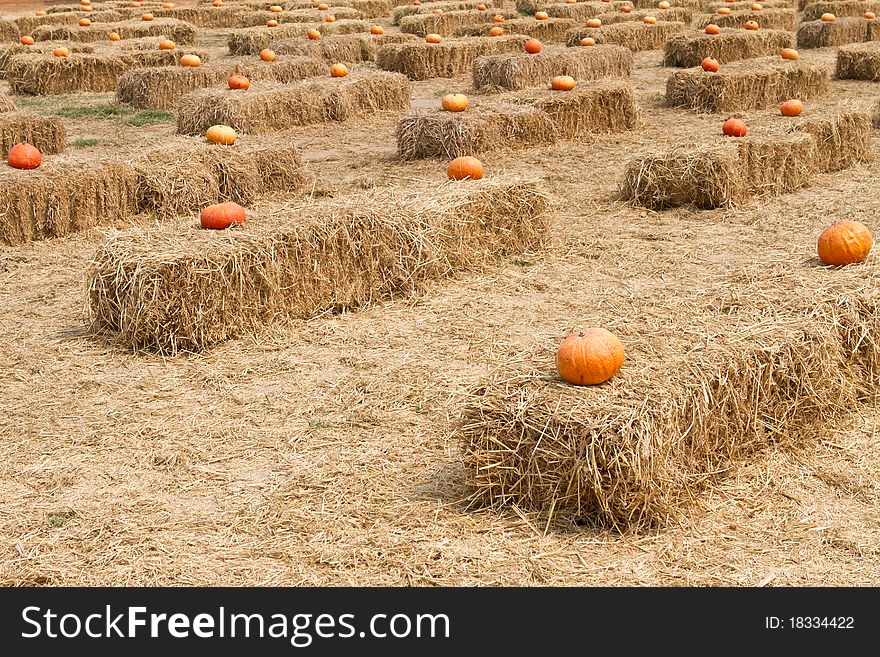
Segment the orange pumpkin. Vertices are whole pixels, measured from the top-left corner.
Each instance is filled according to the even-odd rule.
[[[162,6],[163,9],[171,9],[175,8],[175,4],[173,3],[163,3]]]
[[[751,10],[754,11],[760,11],[763,9],[763,5],[759,3],[753,3],[751,6]]]
[[[549,14],[543,11],[539,11],[534,14],[535,19],[540,20],[545,20],[549,19]]]
[[[836,20],[836,16],[832,13],[823,13],[820,18],[821,21],[828,22],[832,22]]]
[[[39,10],[35,12],[35,14],[38,18],[39,17],[47,16],[47,12],[43,10]]]
[[[744,25],[744,29],[749,30],[758,30],[759,28],[759,24],[755,21],[747,21]]]
[[[487,11],[487,6],[483,4],[479,4],[477,7],[477,10],[480,11]]]
[[[270,28],[278,27],[279,24],[277,20],[271,19],[267,21],[266,26]]]
[[[443,10],[439,8],[437,8],[432,10],[432,14],[437,15],[441,15],[443,12]]]
[[[657,18],[653,16],[646,16],[643,21],[645,24],[649,24],[652,25],[657,23]]]
[[[318,5],[318,9],[322,11],[325,11],[329,9],[329,5],[328,5],[325,3],[321,3]]]
[[[224,145],[231,145],[235,143],[237,139],[237,135],[234,129],[225,125],[220,124],[211,126],[205,133],[206,140],[210,143]]]
[[[536,54],[541,52],[542,48],[542,44],[539,40],[534,38],[529,38],[524,44],[524,48],[527,53],[532,54]]]
[[[701,64],[701,68],[705,71],[710,72],[717,72],[719,69],[719,65],[718,61],[711,57],[707,57],[702,60]]]
[[[314,40],[320,40],[322,35],[319,31],[313,28],[307,29],[307,35],[309,39]]]
[[[341,63],[337,63],[332,65],[330,69],[330,73],[331,77],[344,77],[348,75],[349,71],[345,65]]]
[[[708,24],[705,29],[705,34],[715,35],[720,34],[721,30],[719,26],[715,24]]]
[[[272,62],[276,60],[276,53],[272,50],[267,48],[262,50],[259,54],[260,60],[268,62]]]
[[[498,26],[494,26],[488,31],[489,36],[500,36],[504,34],[504,29]]]
[[[92,7],[88,6],[83,6],[82,9],[83,12],[91,12],[93,11]]]
[[[325,20],[325,22],[331,23],[336,21],[336,19],[334,15],[327,15],[324,20]]]
[[[223,7],[224,5],[223,1],[221,0],[213,0],[212,5],[214,7]]]
[[[840,221],[826,228],[821,234],[818,240],[817,249],[818,256],[823,263],[831,265],[847,265],[864,261],[870,252],[873,243],[872,234],[866,225],[856,221]]]
[[[597,18],[591,18],[586,21],[585,25],[589,28],[598,28],[602,26],[601,20]]]
[[[725,121],[722,126],[722,131],[724,135],[738,137],[744,137],[747,133],[747,125],[741,120],[732,118]]]
[[[780,106],[780,111],[783,116],[790,117],[794,117],[798,116],[802,113],[804,108],[802,102],[796,99],[783,102]]]
[[[431,33],[426,36],[425,41],[428,43],[437,44],[441,42],[443,38],[439,34]]]
[[[159,50],[175,50],[176,46],[175,42],[166,39],[159,42]]]
[[[191,54],[186,54],[181,57],[179,61],[179,65],[186,67],[193,67],[193,68],[201,66],[201,59],[197,55]]]
[[[114,32],[112,32],[107,35],[108,40],[113,41],[117,41],[121,40],[121,38],[119,34]]]
[[[69,57],[71,53],[67,47],[58,47],[53,50],[53,55],[56,57]]]
[[[373,25],[370,29],[370,33],[374,35],[380,35],[384,34],[384,29],[382,26],[378,25]]]
[[[782,58],[788,60],[799,60],[799,54],[797,50],[790,48],[783,48],[780,54]]]
[[[20,39],[20,43],[23,45],[34,45],[35,41],[34,40],[31,36],[22,36]]]
[[[724,7],[722,7],[718,9],[717,13],[721,15],[731,15],[732,11],[730,8]]]
[[[580,46],[594,46],[596,45],[595,40],[589,37],[585,37],[580,40]]]
[[[248,78],[242,75],[232,75],[228,80],[228,85],[230,89],[237,90],[247,90],[250,86],[250,82]]]
[[[576,82],[572,76],[563,75],[554,77],[551,81],[551,89],[555,90],[569,91],[575,88]]]
[[[618,10],[622,13],[631,13],[632,9],[632,7],[628,5],[621,5]]]
[[[154,18],[152,14],[148,13],[142,15],[142,21],[146,21],[148,22],[153,20]]]
[[[136,0],[135,2],[130,3],[130,7],[136,8],[140,8],[142,5],[142,3],[141,2]]]
[[[612,378],[621,368],[625,359],[625,352],[623,344],[614,334],[604,328],[589,328],[578,331],[573,331],[562,342],[557,350],[556,357],[557,372],[566,382],[576,385],[598,385]]]
[[[224,229],[245,223],[246,219],[246,213],[244,208],[238,204],[233,202],[227,202],[212,205],[202,209],[200,213],[200,225],[205,229]]]
[[[24,170],[34,169],[40,166],[42,162],[42,157],[40,151],[29,143],[18,143],[10,149],[7,155],[7,162],[9,166],[18,169],[26,169]]]
[[[78,25],[82,27],[86,27],[91,25],[91,20],[87,18],[83,18],[78,20]]]
[[[283,11],[282,7],[277,5],[273,5],[269,7],[269,11],[275,13],[279,13]]]
[[[662,0],[657,5],[659,9],[664,10],[668,10],[671,6],[671,4],[666,0]]]
[[[482,164],[478,159],[471,156],[464,156],[453,159],[448,166],[447,171],[448,180],[463,180],[469,178],[473,180],[478,180],[482,178],[484,173]]]
[[[469,103],[467,96],[460,94],[448,94],[443,96],[441,103],[443,110],[454,112],[464,111],[468,107]]]
[[[864,18],[868,20],[874,20],[876,16],[873,12],[868,11],[864,13]]]
[[[501,23],[505,22],[505,18],[501,15],[494,15],[493,17],[493,21],[497,23]]]

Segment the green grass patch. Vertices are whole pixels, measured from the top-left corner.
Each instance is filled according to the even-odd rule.
[[[67,119],[92,119],[101,120],[114,118],[131,114],[133,110],[123,106],[108,103],[97,105],[82,105],[64,106],[59,108],[55,111],[55,115]]]
[[[63,511],[61,512],[52,512],[48,514],[48,523],[50,527],[55,528],[63,526],[68,521],[76,517],[76,512],[72,511]]]
[[[93,138],[81,138],[73,141],[69,144],[73,148],[86,148],[94,146],[98,144],[100,140]]]
[[[175,122],[175,115],[171,112],[160,110],[143,110],[123,121],[124,124],[134,126],[141,126],[162,123]]]

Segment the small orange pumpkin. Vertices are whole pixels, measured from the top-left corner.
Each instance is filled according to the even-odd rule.
[[[707,57],[702,60],[701,64],[701,68],[705,71],[710,72],[717,72],[719,69],[719,65],[718,61],[711,57]]]
[[[34,45],[35,41],[34,40],[31,36],[22,36],[20,39],[20,43],[23,45]]]
[[[250,86],[250,82],[248,78],[242,75],[232,75],[228,80],[228,85],[230,89],[237,90],[247,90]]]
[[[783,116],[790,117],[794,117],[798,116],[802,113],[804,108],[802,102],[797,99],[793,99],[783,102],[780,106],[780,111]]]
[[[589,28],[598,28],[602,26],[601,20],[597,18],[591,18],[586,21],[585,25]]]
[[[91,20],[87,18],[82,18],[78,20],[78,25],[82,27],[87,27],[91,25]]]
[[[120,35],[115,32],[111,32],[107,34],[107,39],[111,41],[120,41],[121,39]]]
[[[653,25],[657,23],[657,18],[653,16],[647,16],[643,19],[643,23]]]
[[[18,169],[26,169],[24,170],[34,169],[40,166],[42,162],[42,157],[40,151],[32,145],[27,143],[18,143],[10,149],[7,155],[7,162],[9,166]]]
[[[725,121],[722,126],[723,135],[737,137],[744,137],[747,133],[747,126],[743,120],[732,118]]]
[[[619,12],[624,13],[631,13],[632,11],[632,7],[628,5],[621,5],[619,8]]]
[[[868,20],[874,20],[876,17],[874,13],[869,11],[864,13],[864,18]]]
[[[574,78],[566,75],[553,77],[550,84],[551,90],[556,90],[569,91],[575,88],[576,82]]]
[[[185,67],[193,67],[193,68],[201,66],[201,59],[197,55],[191,54],[187,54],[180,57],[179,64]]]
[[[625,359],[625,351],[622,342],[611,332],[603,328],[589,328],[578,331],[573,331],[562,342],[557,350],[556,357],[557,371],[566,382],[576,385],[597,385],[609,380],[620,370]]]
[[[501,23],[505,22],[505,20],[504,16],[500,15],[494,15],[492,20],[496,23]]]
[[[337,63],[332,65],[330,69],[330,73],[331,77],[344,77],[348,75],[349,71],[345,65],[341,63]]]
[[[541,11],[537,11],[534,16],[536,20],[545,20],[549,19],[549,15],[547,12]]]
[[[171,9],[175,8],[175,4],[173,3],[163,3],[162,6],[163,9]]]
[[[437,8],[432,10],[432,14],[437,15],[441,15],[443,12],[443,10],[439,8]]]
[[[334,15],[327,15],[324,20],[325,20],[325,22],[331,23],[336,21],[336,19]]]
[[[441,105],[443,110],[454,112],[464,111],[468,107],[469,103],[467,96],[460,94],[450,94],[444,95],[441,101]]]
[[[425,40],[427,43],[436,44],[441,43],[442,39],[441,35],[434,33],[430,33],[432,34],[427,34]]]
[[[370,33],[374,35],[380,35],[384,34],[384,29],[382,26],[378,25],[373,25],[370,29]]]
[[[148,22],[154,20],[154,18],[152,14],[148,13],[142,15],[141,19]]]
[[[760,26],[759,25],[756,21],[747,21],[744,25],[744,29],[749,30],[758,30]]]
[[[730,8],[724,7],[722,7],[718,9],[717,13],[721,15],[731,15],[732,11]]]
[[[238,204],[233,202],[226,202],[209,206],[202,209],[200,213],[200,225],[205,229],[213,229],[218,230],[227,228],[245,223],[246,219],[246,213],[244,208]]]
[[[325,3],[321,3],[318,5],[318,9],[321,11],[325,11],[329,9],[329,5],[328,5]]]
[[[854,221],[840,221],[824,229],[818,240],[817,247],[817,254],[821,261],[830,265],[847,265],[864,261],[870,252],[873,242],[872,234],[868,228],[860,222]]]
[[[210,143],[224,145],[233,145],[237,139],[237,134],[234,129],[229,126],[219,124],[209,127],[205,134],[206,140]]]
[[[462,180],[467,179],[478,180],[482,178],[484,172],[482,163],[477,158],[470,156],[462,156],[451,161],[447,169],[447,175],[449,180]]]
[[[270,28],[278,27],[279,24],[277,20],[271,19],[267,21],[266,26]]]
[[[320,40],[322,35],[319,31],[313,28],[307,29],[307,35],[309,39],[314,40]]]
[[[278,13],[283,11],[282,7],[277,5],[273,5],[269,7],[269,11],[274,13]]]
[[[781,55],[782,59],[791,60],[799,60],[799,54],[797,50],[790,48],[785,48],[781,50]]]
[[[167,39],[160,41],[159,46],[159,50],[173,50],[177,48],[175,42]]]
[[[751,10],[754,11],[759,11],[763,10],[763,6],[759,3],[753,3],[751,6]]]
[[[477,6],[477,10],[480,11],[487,11],[487,6],[484,4],[480,4]]]
[[[529,38],[524,44],[524,48],[527,53],[532,54],[536,54],[541,52],[542,48],[542,44],[539,40],[534,38]]]
[[[836,20],[836,16],[832,13],[823,13],[820,18],[821,21],[828,22],[832,22]]]
[[[504,29],[498,26],[494,26],[489,30],[488,34],[493,37],[500,36],[504,34]]]
[[[719,26],[715,24],[708,24],[705,29],[705,34],[715,35],[720,34],[721,30]]]
[[[56,57],[69,57],[71,53],[67,47],[58,47],[53,50],[53,55]]]
[[[260,51],[259,56],[262,61],[271,62],[276,61],[276,53],[272,50],[267,48]]]
[[[595,46],[596,44],[595,40],[594,39],[589,37],[585,37],[580,40],[580,46]]]
[[[666,0],[661,0],[657,5],[659,9],[664,10],[668,10],[671,6],[671,4]]]

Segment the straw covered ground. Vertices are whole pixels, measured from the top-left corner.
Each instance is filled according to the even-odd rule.
[[[505,35],[489,39],[476,37],[447,38],[437,45],[420,40],[410,43],[382,46],[376,58],[376,64],[378,68],[403,74],[414,80],[426,80],[432,78],[450,78],[470,73],[478,57],[508,53],[521,53],[527,37],[523,35]]]
[[[25,111],[15,111],[15,106],[4,97],[0,95],[0,158],[5,158],[10,148],[15,145],[23,142],[31,144],[43,154],[61,154],[65,149],[67,138],[67,133],[63,120],[56,117],[46,117]]]
[[[824,67],[799,61],[788,61],[778,58],[762,58],[731,63],[714,73],[695,68],[674,72],[668,79],[666,93],[666,102],[673,106],[678,106],[705,112],[726,112],[750,109],[760,109],[793,98],[807,100],[828,93],[829,75]]]
[[[420,291],[427,281],[448,278],[464,270],[477,269],[502,256],[526,251],[541,244],[548,225],[546,217],[547,199],[533,182],[493,183],[472,181],[406,197],[371,192],[344,202],[312,203],[268,213],[257,210],[240,229],[221,232],[203,231],[193,227],[124,232],[109,237],[99,248],[89,268],[89,306],[92,332],[110,334],[114,341],[127,347],[173,354],[181,350],[198,351],[283,318],[310,318],[325,312],[356,308]]]
[[[528,90],[477,101],[464,112],[450,112],[442,110],[423,110],[411,112],[400,118],[396,129],[398,157],[404,160],[431,157],[453,158],[465,155],[475,155],[498,148],[519,148],[531,145],[553,143],[560,139],[574,139],[587,134],[623,132],[637,128],[639,117],[635,97],[628,83],[612,80],[576,86],[573,91]]]
[[[831,22],[817,20],[802,23],[797,29],[797,44],[799,48],[819,48],[837,46],[852,43],[860,43],[880,38],[880,31],[871,29],[876,22],[860,17],[844,17]],[[872,39],[871,34],[877,35]]]
[[[242,133],[263,134],[300,126],[329,121],[339,121],[383,111],[400,111],[409,108],[411,90],[408,78],[402,74],[361,70],[355,70],[344,78],[317,78],[286,85],[265,83],[242,94],[227,88],[213,88],[193,92],[182,97],[177,106],[177,125],[179,134],[200,135],[211,126],[217,124],[227,125]]]
[[[375,60],[380,49],[386,45],[406,43],[424,43],[416,35],[398,33],[381,35],[361,34],[333,35],[317,40],[291,39],[271,42],[268,47],[278,54],[297,55],[321,59],[329,63],[356,63]]]
[[[722,64],[748,59],[778,55],[783,48],[796,48],[796,38],[793,33],[781,30],[762,30],[754,31],[723,29],[719,35],[713,35],[702,33],[673,35],[665,44],[663,65],[675,67],[698,67],[704,58],[712,57]]]
[[[880,81],[880,42],[871,42],[863,44],[841,46],[837,52],[836,75],[838,79],[852,79],[874,81]]]
[[[655,24],[648,24],[640,22],[622,22],[595,28],[584,27],[571,30],[566,34],[566,42],[568,46],[579,46],[582,38],[589,37],[593,38],[596,44],[616,45],[624,47],[634,52],[663,49],[664,45],[668,40],[676,35],[691,31],[686,23],[667,21],[662,21]]]
[[[129,39],[156,36],[163,36],[169,38],[179,45],[192,45],[195,39],[196,31],[193,26],[185,22],[168,19],[157,19],[152,21],[132,20],[115,23],[94,23],[88,27],[72,26],[55,26],[45,25],[35,29],[32,35],[35,41],[58,41],[87,42],[106,41],[108,33],[115,32],[123,39]]]
[[[173,109],[181,97],[193,91],[226,83],[229,77],[236,74],[248,77],[255,89],[261,81],[271,81],[284,84],[327,73],[327,64],[312,57],[283,57],[271,63],[249,57],[238,62],[232,58],[195,67],[162,67],[140,68],[129,71],[120,77],[115,89],[117,100],[139,109]]]
[[[515,12],[508,10],[500,10],[495,12],[481,11],[455,11],[445,12],[439,15],[431,14],[416,14],[404,17],[400,20],[399,27],[402,32],[424,37],[428,34],[438,34],[442,36],[451,36],[459,28],[475,26],[492,22],[493,16],[499,14],[506,19],[516,19],[520,16]]]
[[[7,78],[13,93],[30,95],[63,94],[78,92],[100,92],[115,91],[120,77],[128,71],[142,67],[175,67],[184,54],[196,54],[206,61],[210,57],[205,51],[188,48],[178,48],[174,50],[159,50],[147,51],[135,50],[118,53],[73,53],[68,57],[56,57],[50,54],[40,55],[18,55],[11,58],[7,66]]]
[[[545,84],[555,76],[567,75],[579,80],[595,80],[607,77],[628,77],[633,70],[633,56],[631,51],[621,46],[611,45],[603,45],[591,47],[567,48],[545,48],[536,55],[525,53],[484,56],[477,58],[473,67],[473,81],[475,89],[497,89],[519,90],[531,86]]]
[[[228,50],[230,55],[250,55],[257,54],[274,41],[298,38],[305,38],[309,29],[317,29],[323,36],[337,34],[368,33],[370,28],[370,23],[362,20],[338,20],[331,23],[324,22],[318,23],[292,23],[281,25],[275,28],[257,27],[230,31],[228,37]]]
[[[714,24],[724,28],[743,28],[746,22],[752,21],[757,22],[761,29],[767,29],[793,31],[797,30],[799,22],[798,13],[793,9],[766,8],[759,11],[737,11],[727,15],[715,14],[700,14],[694,17],[694,27],[701,30],[709,24]]]

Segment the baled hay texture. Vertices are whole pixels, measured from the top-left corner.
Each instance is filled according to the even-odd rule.
[[[707,0],[670,0],[672,7],[680,7],[689,9],[693,12],[703,11]],[[656,8],[658,3],[657,0],[635,0],[629,4],[633,4],[638,9],[651,9]],[[614,11],[618,10],[615,6]]]
[[[392,11],[393,7],[392,3],[387,0],[345,0],[344,5],[358,11],[361,18],[369,19],[382,18],[387,18]],[[488,7],[490,3],[485,3]]]
[[[624,22],[643,22],[646,17],[653,16],[659,21],[683,22],[690,25],[693,15],[691,10],[683,7],[672,7],[666,10],[654,9],[644,9],[627,13],[611,13],[601,14],[597,17],[601,21],[603,25],[609,25]],[[578,6],[576,5],[563,5],[566,6]]]
[[[667,104],[705,112],[725,112],[765,108],[792,98],[806,100],[828,93],[829,75],[824,67],[796,61],[790,61],[775,58],[748,60],[729,64],[713,74],[696,68],[674,72],[668,79],[666,93]]]
[[[9,97],[4,94],[0,94],[0,113],[12,112],[16,110],[16,107],[13,101]]]
[[[234,5],[229,4],[223,7],[176,7],[172,9],[152,9],[151,13],[158,19],[171,19],[184,21],[198,28],[217,29],[240,28],[264,23],[269,19],[255,20],[256,12],[247,12]],[[265,9],[269,5],[265,5],[261,8]]]
[[[310,202],[302,207],[252,213],[243,227],[224,231],[202,231],[191,225],[125,232],[109,236],[99,248],[89,268],[88,303],[93,333],[113,335],[118,344],[172,354],[182,350],[199,351],[270,323],[295,318],[309,318],[330,311],[360,307],[422,291],[429,280],[452,277],[461,271],[483,267],[500,257],[540,246],[548,227],[546,196],[531,182],[496,183],[485,180],[446,185],[399,199],[390,191],[373,192],[326,204]]]
[[[505,95],[497,99],[476,101],[466,112],[418,111],[404,116],[397,124],[398,156],[403,160],[439,156],[450,158],[476,154],[497,148],[515,148],[539,144],[549,144],[561,139],[578,137],[583,134],[620,132],[633,129],[638,121],[638,111],[634,96],[628,84],[616,80],[590,85],[581,85],[569,92],[544,90]]]
[[[326,11],[319,11],[315,8],[279,13],[264,11],[248,13],[239,27],[248,27],[265,26],[268,20],[276,20],[281,24],[297,24],[323,22],[326,15],[333,14],[337,20],[361,19],[360,13],[353,9],[336,6]]]
[[[474,10],[481,4],[487,4],[479,0],[463,0],[459,1],[448,1],[425,3],[419,6],[409,5],[405,5],[397,7],[393,10],[391,19],[392,25],[398,25],[401,19],[407,16],[419,14],[427,14],[438,8],[446,12],[451,11]]]
[[[569,5],[555,1],[549,3],[538,0],[516,0],[515,5],[518,12],[524,15],[533,16],[537,11],[541,10],[545,11],[551,16],[560,16],[558,12],[566,10],[559,8],[568,6]],[[597,0],[578,1],[576,4],[581,5],[595,13],[588,14],[584,13],[583,18],[591,18],[610,11],[617,11],[620,6],[625,4],[631,6],[634,4],[629,0],[614,0],[608,3]]]
[[[880,130],[880,101],[876,101],[871,109],[872,123],[874,130]]]
[[[298,55],[321,59],[329,63],[343,62],[348,63],[355,63],[375,60],[379,50],[385,45],[405,43],[423,43],[422,39],[414,35],[400,33],[396,34],[370,35],[357,34],[328,36],[316,41],[296,39],[272,42],[268,47],[278,54]]]
[[[70,13],[41,16],[25,16],[17,17],[15,21],[21,34],[24,35],[29,35],[37,28],[43,25],[77,25],[79,20],[83,15],[79,13],[68,12]],[[129,17],[120,12],[114,11],[102,11],[89,14],[88,17],[93,23],[106,22],[118,22],[126,19]]]
[[[21,142],[29,143],[36,148],[44,155],[51,155],[63,153],[66,145],[67,137],[64,121],[57,117],[46,117],[22,111],[16,111],[13,105],[12,110],[4,112],[0,111],[0,158],[5,158],[12,147]],[[4,100],[0,96],[0,103]]]
[[[880,1],[876,0],[838,0],[831,2],[810,2],[803,8],[802,22],[806,22],[819,20],[824,13],[833,13],[837,18],[850,17],[863,17],[864,13],[869,11],[876,14],[880,13]]]
[[[723,7],[731,9],[733,11],[746,11],[751,10],[751,6],[755,0],[738,0],[734,2],[725,1],[711,2],[704,9],[705,12],[715,14],[719,8]],[[765,0],[760,3],[765,9],[776,8],[793,8],[792,2],[788,0]]]
[[[469,73],[478,57],[488,55],[497,55],[503,53],[521,53],[527,37],[523,35],[505,36],[489,38],[466,38],[444,39],[440,44],[430,44],[421,40],[417,42],[383,46],[379,51],[376,60],[377,67],[384,70],[401,73],[414,80],[425,80],[438,77],[451,78]]]
[[[870,42],[862,44],[842,46],[837,52],[836,76],[841,79],[855,79],[873,81],[880,81],[880,42]]]
[[[703,30],[709,24],[714,24],[724,28],[742,28],[747,21],[756,21],[761,29],[767,29],[793,31],[797,29],[799,21],[797,12],[792,9],[765,9],[758,11],[737,11],[728,15],[712,14],[702,14],[695,16],[694,25],[697,29]]]
[[[378,111],[402,111],[410,106],[411,85],[406,76],[395,73],[355,71],[344,78],[317,78],[287,85],[261,84],[257,90],[253,86],[245,95],[232,90],[214,88],[193,92],[181,98],[177,107],[177,124],[179,134],[200,135],[211,126],[217,124],[227,125],[242,133],[263,134],[298,126],[331,121],[343,121],[349,118],[371,114]]]
[[[275,28],[257,27],[231,31],[228,36],[227,44],[230,55],[250,55],[257,54],[274,41],[298,38],[306,38],[308,29],[316,29],[324,36],[335,34],[349,34],[361,32],[369,33],[370,23],[362,20],[338,20],[332,23],[292,23],[281,25]]]
[[[555,76],[567,75],[579,80],[596,80],[608,77],[628,77],[633,69],[633,54],[629,49],[614,45],[601,45],[592,47],[566,48],[546,48],[536,55],[524,53],[478,57],[474,63],[473,70],[474,87],[478,89],[502,89],[519,90],[527,87],[545,84]]]
[[[10,44],[0,44],[0,77],[5,77],[10,60],[17,55],[28,54],[32,55],[45,54],[51,54],[56,47],[63,46],[68,47],[71,53],[91,53],[95,50],[92,45],[80,44],[67,44],[59,42],[42,42],[36,43],[32,46],[26,46],[20,43]]]
[[[16,23],[13,19],[0,17],[0,42],[17,42],[20,38],[21,35],[18,27]]]
[[[336,4],[359,11],[362,18],[385,18],[391,13],[393,7],[401,2],[393,3],[389,0],[347,0]],[[286,11],[292,11],[300,9],[315,9],[318,3],[311,0],[295,0],[284,2],[247,2],[237,1],[229,5],[237,10],[264,10],[273,3],[280,6]],[[212,0],[197,0],[196,7],[211,6]]]
[[[566,38],[568,46],[579,47],[581,38],[590,37],[598,44],[623,46],[633,52],[662,49],[667,41],[675,35],[689,31],[687,24],[669,21],[663,21],[655,24],[649,24],[637,22],[623,22],[595,28],[584,27],[569,31]]]
[[[88,53],[75,53],[68,57],[55,57],[51,55],[19,55],[12,58],[8,64],[7,78],[13,93],[38,95],[61,94],[76,92],[104,92],[116,90],[118,80],[125,72],[135,68],[147,66],[175,66],[185,50],[157,51],[134,51],[110,54]],[[208,57],[207,53],[199,52],[200,56]]]
[[[160,67],[135,69],[124,74],[120,77],[116,87],[117,100],[139,109],[174,109],[179,99],[188,93],[200,89],[226,83],[229,77],[236,74],[245,75],[254,83],[267,80],[284,84],[327,73],[327,63],[316,59],[304,57],[285,57],[273,62],[265,62],[249,58],[245,61],[237,61],[233,58],[197,67]]]
[[[538,39],[545,43],[559,42],[564,44],[567,33],[576,28],[577,23],[574,19],[556,18],[538,20],[531,18],[521,18],[506,21],[500,25],[504,30],[506,34],[519,34]],[[467,26],[454,30],[454,36],[487,36],[490,29],[499,24],[493,23],[474,26]]]
[[[123,39],[141,38],[152,36],[163,36],[169,38],[179,45],[191,45],[195,39],[196,32],[193,26],[185,22],[167,19],[157,19],[149,22],[134,20],[117,23],[96,23],[87,27],[71,26],[43,26],[36,29],[32,35],[35,41],[45,41],[56,40],[78,42],[85,42],[106,41],[108,33],[115,32]]]
[[[797,45],[801,48],[818,48],[843,45],[853,43],[861,43],[869,40],[869,24],[873,22],[862,18],[840,18],[832,22],[827,22],[819,20],[802,23],[797,30]]]
[[[203,140],[177,137],[158,149],[136,155],[132,161],[137,174],[137,211],[154,215],[162,219],[198,210],[206,205],[228,201],[249,205],[262,193],[273,191],[295,191],[301,188],[305,179],[304,170],[299,150],[293,143],[269,144],[259,140],[239,140],[232,146],[210,144]]]
[[[871,160],[871,139],[872,119],[871,112],[866,109],[849,109],[845,103],[840,106],[811,110],[809,114],[795,119],[791,129],[810,134],[816,143],[814,166],[821,172],[832,172],[846,169],[858,162]]]
[[[780,30],[760,30],[754,31],[725,29],[717,35],[687,33],[673,36],[666,42],[663,65],[686,68],[699,66],[704,58],[711,57],[715,59],[721,64],[748,59],[777,55],[784,48],[795,48],[797,39],[793,33]]]
[[[673,294],[650,310],[623,299],[601,313],[603,323],[625,343],[628,356],[621,371],[605,385],[584,387],[565,384],[553,369],[554,343],[539,352],[517,356],[519,364],[495,372],[470,392],[453,438],[459,440],[474,507],[509,506],[542,512],[548,525],[554,517],[631,532],[665,526],[677,520],[705,487],[741,462],[770,447],[797,448],[815,443],[853,412],[859,399],[876,394],[880,307],[876,274],[855,266],[852,273],[802,267],[785,286],[775,277],[747,271],[703,292],[703,298],[684,303]],[[701,318],[698,326],[687,320],[695,314]]]
[[[623,174],[620,193],[621,197],[634,205],[656,210],[689,205],[702,209],[710,209],[732,205],[742,194],[743,181],[740,175],[740,164],[737,147],[733,144],[722,144],[714,147],[680,147],[665,152],[651,153],[634,158],[627,166]]]
[[[445,12],[439,15],[429,14],[419,14],[407,16],[400,20],[400,30],[405,33],[409,33],[424,37],[428,34],[434,33],[443,36],[450,36],[458,28],[479,25],[492,22],[492,18],[496,13],[501,15],[506,19],[519,18],[518,14],[509,10],[501,10],[495,13],[487,11],[457,11]]]
[[[801,132],[795,132],[784,135],[750,135],[737,141],[739,151],[741,179],[745,194],[752,196],[776,196],[792,192],[808,185],[816,170],[815,162],[817,146],[816,141],[808,134]]]
[[[29,241],[60,237],[133,214],[135,210],[135,176],[132,167],[121,163],[82,161],[70,156],[62,155],[44,159],[40,168],[32,170],[19,170],[8,167],[0,167],[0,243],[18,245]]]

